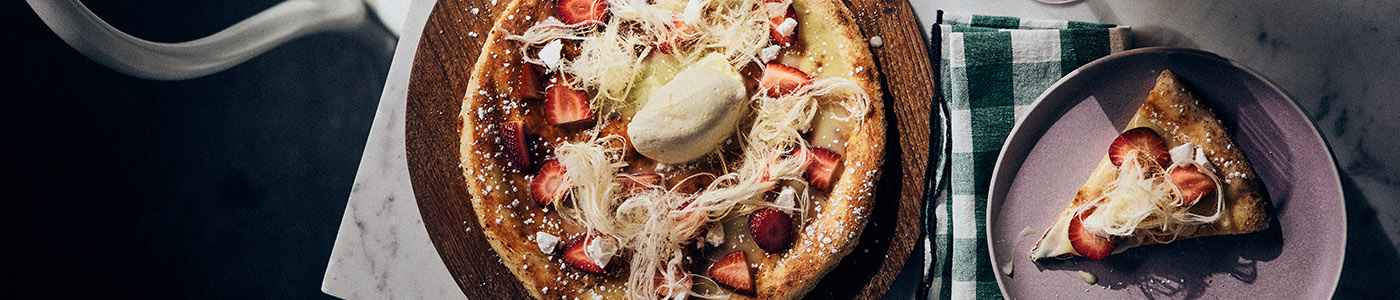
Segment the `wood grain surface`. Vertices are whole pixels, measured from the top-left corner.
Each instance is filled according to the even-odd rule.
[[[460,119],[458,113],[472,67],[495,18],[507,4],[505,0],[440,0],[433,9],[423,32],[411,73],[406,112],[406,156],[415,197],[430,237],[442,259],[459,286],[469,299],[522,299],[530,297],[500,261],[477,226],[458,157]],[[873,213],[856,249],[808,294],[807,299],[875,299],[883,295],[902,269],[919,235],[921,202],[925,187],[923,182],[930,151],[930,101],[933,96],[933,72],[921,33],[909,2],[896,0],[858,0],[848,2],[865,36],[882,38],[883,46],[871,48],[880,68],[889,125],[887,141],[898,141],[899,147],[889,147]]]

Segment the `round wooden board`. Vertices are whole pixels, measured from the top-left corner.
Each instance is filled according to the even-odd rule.
[[[406,109],[406,153],[413,190],[429,235],[449,271],[469,299],[522,299],[530,297],[499,260],[478,227],[459,163],[459,111],[471,69],[496,16],[509,0],[441,0],[435,6],[424,29],[412,69]],[[886,96],[889,142],[898,142],[900,147],[889,147],[874,210],[857,246],[807,297],[821,299],[878,299],[897,277],[915,244],[920,228],[921,199],[925,188],[923,180],[930,150],[930,100],[933,96],[933,73],[919,28],[908,2],[858,0],[849,3],[864,34],[883,38],[883,46],[872,49],[880,66]]]

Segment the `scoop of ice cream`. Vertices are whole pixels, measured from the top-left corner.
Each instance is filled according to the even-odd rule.
[[[712,151],[726,138],[735,132],[739,120],[748,110],[746,90],[739,74],[721,54],[711,53],[675,75],[673,79],[651,94],[646,103],[633,117],[627,132],[636,150],[642,155],[666,164],[677,164],[692,161]]]

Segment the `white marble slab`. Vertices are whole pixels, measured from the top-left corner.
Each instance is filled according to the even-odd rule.
[[[954,1],[913,0],[913,4],[926,32],[938,9],[961,14],[985,14],[1123,24],[1134,27],[1136,46],[1168,45],[1204,49],[1244,63],[1280,85],[1311,116],[1333,148],[1348,196],[1350,242],[1367,251],[1350,251],[1348,262],[1358,255],[1366,257],[1358,261],[1378,261],[1393,267],[1400,234],[1400,203],[1390,200],[1400,193],[1400,155],[1393,155],[1390,146],[1400,139],[1400,123],[1391,121],[1400,114],[1400,102],[1392,98],[1400,94],[1400,62],[1393,53],[1400,48],[1400,22],[1392,21],[1400,12],[1400,2],[1348,1],[1089,0],[1069,5],[1051,6],[1027,0],[988,0]],[[413,196],[404,155],[404,113],[408,76],[418,39],[434,1],[413,1],[403,32],[327,270],[322,291],[338,297],[356,299],[464,299],[427,236]],[[1367,284],[1384,282],[1379,271],[1348,263],[1338,297],[1368,295]],[[904,299],[911,298],[914,277],[903,276],[887,298]]]
[[[409,8],[403,32],[387,80],[335,244],[332,250],[322,288],[325,293],[347,299],[466,299],[465,295],[457,286],[428,237],[412,191],[405,155],[404,122],[409,75],[421,32],[435,1],[416,0]]]

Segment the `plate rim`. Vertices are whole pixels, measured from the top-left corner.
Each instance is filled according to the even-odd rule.
[[[1184,55],[1196,55],[1219,60],[1240,70],[1260,80],[1265,86],[1288,101],[1288,107],[1294,109],[1298,115],[1305,118],[1310,127],[1312,135],[1321,143],[1329,161],[1328,168],[1341,201],[1341,221],[1345,230],[1347,222],[1345,199],[1345,191],[1342,187],[1334,153],[1330,144],[1321,133],[1311,116],[1301,109],[1296,100],[1284,91],[1274,82],[1248,67],[1236,61],[1205,50],[1179,47],[1157,46],[1132,49],[1099,58],[1075,69],[1063,76],[1038,96],[1029,107],[1025,116],[1044,112],[1045,108],[1043,104],[1050,95],[1062,85],[1080,75],[1083,71],[1124,57],[1149,54]],[[1005,197],[1004,193],[998,193],[999,175],[1009,162],[1006,158],[1008,148],[1017,136],[1025,134],[1022,122],[1016,122],[999,150],[989,184],[988,194],[983,221],[989,228],[996,215],[993,210],[996,199]],[[1335,296],[1346,254],[1345,249],[1347,238],[1347,231],[1343,230],[1340,237],[1342,246],[1336,262],[1338,267],[1335,273],[1330,276],[1330,288],[1327,294],[1329,299]],[[996,262],[996,250],[992,236],[993,230],[988,229],[984,233],[988,250],[988,259],[995,275],[1001,273],[1001,267]],[[1002,276],[995,276],[998,287],[1003,296],[1007,295],[1007,288]]]

